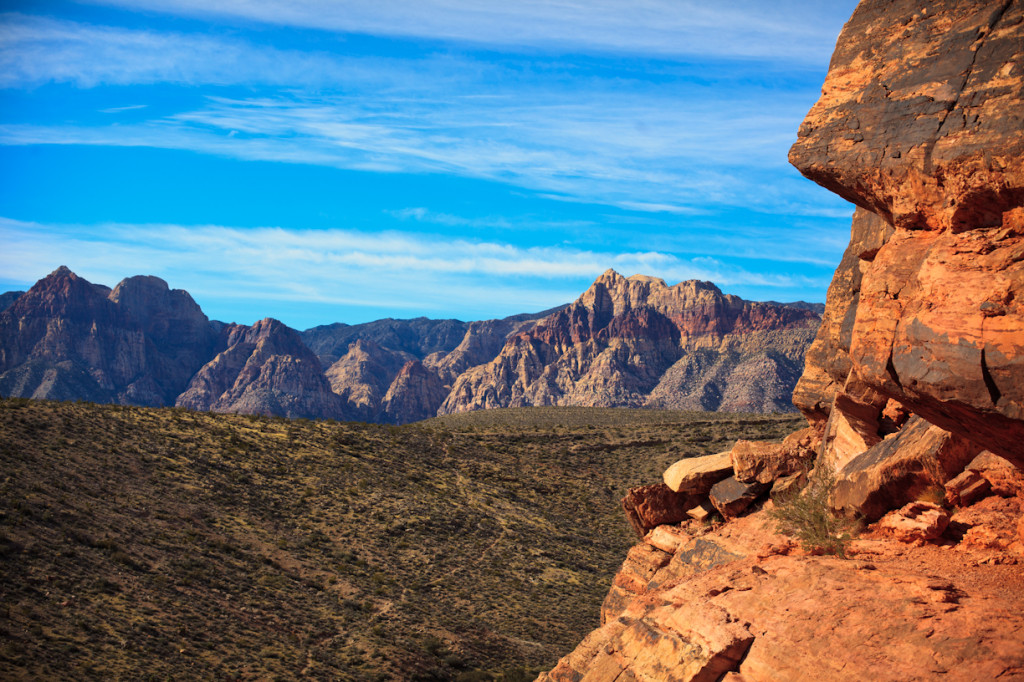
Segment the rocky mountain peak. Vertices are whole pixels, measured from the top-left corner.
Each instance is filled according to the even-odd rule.
[[[195,374],[187,388],[176,400],[176,405],[192,409],[249,414],[280,415],[290,417],[346,419],[349,415],[343,400],[333,392],[316,356],[302,341],[297,331],[272,318],[264,318],[250,327],[229,324],[221,333],[221,351]]]
[[[509,337],[497,357],[458,376],[440,409],[442,413],[498,407],[537,405],[620,405],[702,409],[764,410],[789,409],[792,391],[802,367],[802,355],[821,320],[815,312],[747,301],[723,294],[713,283],[692,280],[670,287],[660,278],[637,275],[627,278],[610,269],[601,275],[576,302]]]
[[[99,285],[95,285],[80,277],[65,266],[61,266],[40,280],[14,302],[8,310],[15,316],[31,315],[36,316],[68,316],[76,318],[85,317],[96,314],[97,309],[104,309],[102,315],[107,316],[111,314],[104,300],[110,292],[109,288]]]

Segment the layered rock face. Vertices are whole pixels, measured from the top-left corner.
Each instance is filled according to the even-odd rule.
[[[549,311],[535,315],[524,314],[508,318],[465,323],[455,320],[387,320],[359,325],[333,325],[315,328],[302,333],[318,352],[322,363],[329,364],[326,373],[333,390],[346,401],[352,418],[372,422],[405,423],[435,416],[450,390],[454,380],[466,369],[492,360],[512,333],[531,327]]]
[[[401,423],[420,420],[436,416],[438,407],[447,395],[448,389],[437,375],[429,370],[419,361],[411,360],[403,366],[391,384],[381,403],[382,407],[382,421]]]
[[[832,419],[849,423],[832,429],[837,439],[843,430],[858,432],[868,447],[885,433],[871,432],[889,400],[1020,464],[1024,464],[1024,281],[1024,85],[1024,5],[1019,2],[932,3],[923,9],[908,0],[893,3],[863,2],[843,30],[821,97],[802,125],[789,159],[807,176],[859,205],[851,246],[835,278],[822,331],[815,346],[823,351],[812,364],[835,383],[840,414]],[[814,401],[814,387],[822,382],[820,375],[797,390],[798,404],[810,418],[821,419],[826,415],[827,394]],[[837,462],[852,454],[858,443],[839,453]]]
[[[211,353],[216,335],[209,322],[187,292],[169,289],[166,283],[156,277],[136,277],[123,280],[113,291],[100,285],[93,285],[63,266],[39,282],[0,314],[0,390],[4,395],[56,399],[76,399],[157,406],[171,403]]]
[[[780,680],[819,677],[840,680],[1024,678],[1020,588],[1024,574],[1024,283],[1024,2],[863,0],[841,34],[820,99],[802,124],[789,158],[805,175],[857,204],[848,247],[831,285],[820,331],[810,349],[793,399],[811,425],[780,443],[738,443],[730,452],[679,462],[664,473],[665,484],[680,495],[719,477],[706,496],[725,519],[738,513],[730,505],[755,485],[775,498],[793,494],[808,478],[819,487],[833,469],[836,485],[823,504],[874,525],[849,547],[856,561],[807,556],[789,539],[773,536],[762,510],[710,531],[691,522],[653,527],[624,563],[601,610],[603,625],[540,679]],[[631,490],[631,509],[644,509],[651,485]]]
[[[509,339],[493,361],[470,369],[457,378],[439,412],[446,413],[477,409],[541,405],[634,406],[743,411],[768,411],[788,408],[793,386],[802,367],[801,358],[820,321],[813,311],[781,305],[750,302],[723,293],[710,282],[688,281],[669,287],[662,280],[643,276],[624,277],[611,270],[603,274],[575,303]]]
[[[302,342],[297,332],[268,317],[250,327],[232,324],[222,329],[222,350],[199,370],[176,402],[177,406],[198,410],[306,418],[330,418],[342,420],[349,417],[345,402],[333,392],[315,355]]]
[[[415,359],[411,354],[384,348],[372,340],[359,339],[350,346],[346,354],[327,368],[326,375],[333,391],[345,400],[352,415],[360,421],[373,422],[379,419],[383,398],[405,363]]]

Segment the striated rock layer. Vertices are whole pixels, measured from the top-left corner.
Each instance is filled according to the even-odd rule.
[[[815,401],[814,392],[828,378],[834,382],[841,414],[832,435],[841,440],[843,430],[859,432],[866,444],[885,434],[874,428],[889,400],[1024,466],[1024,426],[1024,3],[1017,1],[920,3],[863,1],[841,34],[821,96],[802,125],[789,159],[805,175],[859,205],[850,248],[835,277],[822,330],[809,361],[815,372],[797,392],[798,406],[814,420],[826,416],[827,390]]]
[[[822,504],[875,525],[850,547],[856,561],[804,555],[791,540],[775,536],[763,510],[732,521],[711,532],[692,523],[655,527],[629,555],[602,608],[602,625],[540,680],[789,680],[1024,679],[1024,602],[1024,211],[1024,1],[862,0],[840,36],[820,98],[801,126],[789,158],[803,174],[857,204],[849,244],[830,287],[823,320],[792,398],[811,426],[780,443],[739,443],[728,453],[672,465],[665,482],[681,491],[691,473],[712,467],[722,479],[708,493],[725,517],[739,512],[725,505],[740,497],[739,483],[771,487],[773,497],[791,495],[808,475],[818,487],[835,471],[835,487]]]
[[[669,287],[662,280],[638,275],[626,278],[609,269],[576,302],[510,338],[492,361],[467,370],[455,381],[439,412],[443,414],[477,409],[542,405],[633,406],[736,411],[790,410],[791,392],[802,367],[801,359],[820,321],[816,312],[778,304],[751,302],[723,293],[710,282],[688,281]]]
[[[222,332],[222,350],[199,370],[176,402],[177,406],[198,410],[293,417],[346,419],[348,415],[344,401],[332,391],[316,356],[302,342],[297,332],[269,317],[250,326],[230,324]]]

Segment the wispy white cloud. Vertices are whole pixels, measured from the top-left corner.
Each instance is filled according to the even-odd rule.
[[[672,282],[688,279],[711,280],[724,287],[747,286],[782,288],[822,283],[797,275],[765,275],[707,257],[685,259],[673,254],[654,251],[603,251],[554,246],[524,247],[493,241],[451,240],[436,234],[372,233],[341,229],[296,231],[271,228],[243,229],[219,226],[105,224],[93,225],[47,225],[0,218],[0,231],[5,247],[0,257],[0,269],[10,281],[31,282],[64,263],[90,280],[111,285],[131,274],[154,274],[190,291],[198,299],[261,300],[300,304],[320,304],[409,311],[413,315],[438,310],[478,310],[486,306],[492,315],[553,306],[574,299],[590,281],[610,266],[627,275],[642,273],[658,276]]]
[[[124,106],[107,108],[100,110],[101,113],[115,114],[124,112],[144,109],[149,106],[145,104],[137,104],[135,105],[128,105]]]
[[[577,93],[570,104],[564,94],[541,91],[516,106],[478,98],[397,100],[373,92],[350,96],[320,96],[314,100],[291,95],[245,100],[210,98],[202,108],[115,127],[0,125],[0,144],[77,144],[185,149],[243,159],[281,161],[378,172],[435,173],[487,179],[516,185],[557,198],[606,204],[637,211],[688,214],[704,211],[708,205],[744,206],[768,211],[806,213],[842,210],[841,202],[809,187],[784,162],[789,139],[777,132],[798,119],[803,103],[779,94],[762,107],[718,96],[715,104],[733,111],[730,117],[718,119],[695,91],[683,98],[636,91],[627,99],[614,92]],[[638,120],[647,121],[641,129],[633,124]]]
[[[814,94],[747,83],[738,88],[686,78],[660,80],[599,71],[579,75],[568,65],[536,70],[530,62],[478,61],[471,57],[436,54],[418,58],[388,59],[279,49],[235,38],[98,26],[62,20],[7,14],[0,23],[0,87],[23,88],[56,81],[78,85],[170,83],[213,86],[252,84],[272,90],[266,97],[208,97],[204,103],[167,115],[138,109],[129,125],[6,125],[0,133],[1,144],[75,144],[183,149],[244,159],[281,161],[380,172],[441,173],[507,182],[560,199],[604,203],[635,211],[694,214],[709,204],[751,206],[764,211],[806,213],[841,210],[839,201],[807,187],[786,164],[786,151]],[[360,3],[310,4],[326,17],[321,25],[331,28],[333,19],[415,26],[410,17],[422,11],[481,13],[493,20],[532,22],[543,33],[558,13],[583,11],[566,3],[510,3],[468,6],[442,2],[410,5],[408,17],[386,2],[368,12]],[[721,12],[654,2],[624,10],[616,2],[591,8],[598,24],[611,26],[624,15],[644,17],[636,29],[680,21],[680,43],[686,43],[690,23],[726,32],[735,29]],[[268,22],[303,25],[305,3],[221,3],[222,11]],[[197,3],[180,5],[184,13],[205,12]],[[744,25],[750,18],[733,6],[738,21]],[[150,9],[172,9],[153,2]],[[105,113],[130,110],[116,106]]]
[[[287,86],[324,84],[341,77],[345,64],[327,55],[262,46],[257,47],[246,41],[209,35],[122,28],[4,12],[0,17],[0,88],[35,87],[49,82],[72,83],[80,87],[147,83],[206,84],[222,85],[252,83]]]
[[[160,11],[176,15],[249,21],[338,32],[463,42],[485,46],[527,46],[556,51],[589,51],[671,56],[697,55],[702,58],[812,60],[833,49],[837,25],[847,18],[856,4],[853,0],[830,2],[779,0],[769,3],[756,0],[736,0],[726,3],[711,3],[698,0],[586,0],[516,0],[419,0],[415,2],[396,0],[221,0],[212,3],[202,0],[92,0],[99,4]]]

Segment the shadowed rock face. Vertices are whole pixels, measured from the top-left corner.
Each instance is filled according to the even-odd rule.
[[[8,291],[0,295],[0,312],[6,309],[11,305],[25,292],[21,291]]]
[[[235,324],[229,325],[222,331],[222,350],[197,373],[175,404],[191,409],[248,414],[278,415],[295,418],[322,418],[345,419],[349,417],[344,401],[332,391],[316,356],[302,342],[297,332],[275,320],[267,318],[250,327]]]
[[[688,281],[669,287],[660,279],[642,276],[624,277],[611,270],[600,277],[576,302],[510,338],[493,361],[470,369],[456,379],[440,413],[499,407],[539,405],[639,406],[685,409],[764,411],[788,409],[793,386],[802,366],[801,358],[820,320],[814,311],[782,305],[751,302],[723,293],[710,282]]]
[[[5,395],[68,400],[77,399],[158,406],[171,403],[211,353],[216,336],[205,315],[185,291],[169,289],[164,281],[154,277],[135,277],[124,280],[112,291],[106,287],[92,284],[62,266],[39,282],[0,313],[0,391]]]
[[[1024,5],[1020,2],[937,2],[922,10],[916,2],[862,2],[841,35],[821,97],[804,122],[789,158],[805,175],[859,205],[851,245],[834,279],[822,332],[808,356],[808,368],[794,399],[813,420],[827,417],[830,391],[854,406],[851,430],[858,431],[892,399],[940,427],[960,434],[1024,466],[1024,245]]]

